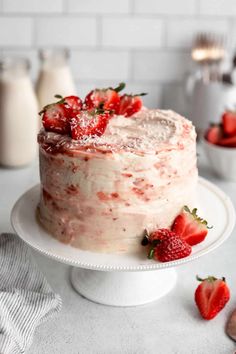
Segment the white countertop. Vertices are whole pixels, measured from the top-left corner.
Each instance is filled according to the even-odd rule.
[[[236,349],[236,344],[227,337],[224,332],[225,323],[229,314],[236,306],[236,232],[235,228],[230,238],[215,251],[197,260],[177,268],[178,278],[176,286],[169,294],[157,301],[143,306],[127,308],[118,308],[99,305],[89,301],[77,294],[72,288],[68,279],[69,267],[33,252],[35,258],[54,290],[61,295],[63,302],[63,309],[57,317],[41,325],[37,330],[34,341],[29,353],[34,354],[187,354],[233,354]],[[200,317],[194,303],[194,292],[197,285],[195,278],[197,273],[201,276],[214,275],[220,277],[225,276],[231,290],[231,300],[224,310],[212,321],[204,321]],[[0,169],[0,189],[1,193],[0,212],[0,232],[12,230],[10,223],[10,214],[13,204],[21,194],[39,181],[37,161],[29,167],[22,169]],[[199,160],[200,175],[208,179],[217,185],[230,196],[236,207],[236,183],[225,182],[212,175],[205,161],[202,153],[200,153]]]

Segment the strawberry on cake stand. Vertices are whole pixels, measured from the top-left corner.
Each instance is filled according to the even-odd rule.
[[[235,220],[234,209],[230,200],[224,193],[211,183],[197,176],[195,132],[191,123],[182,117],[171,111],[151,110],[144,109],[139,95],[120,95],[119,91],[125,87],[121,84],[115,89],[97,89],[90,92],[83,103],[77,96],[61,97],[57,95],[58,101],[45,107],[41,113],[44,129],[39,133],[41,185],[37,185],[25,193],[16,203],[12,212],[12,224],[16,232],[27,244],[47,256],[71,266],[71,281],[75,290],[92,301],[112,306],[132,306],[144,304],[155,300],[166,294],[174,287],[177,277],[175,267],[205,255],[220,245],[231,233]],[[196,208],[196,195],[201,215],[203,219],[198,216]],[[214,227],[208,230],[208,224]]]

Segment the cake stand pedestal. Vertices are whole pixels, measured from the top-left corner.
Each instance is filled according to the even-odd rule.
[[[159,270],[154,270],[146,272],[108,272],[91,270],[73,267],[71,271],[71,282],[75,290],[80,294],[92,301],[106,305],[117,306],[135,306],[148,303],[158,299],[168,293],[175,285],[177,277],[177,274],[174,268]]]
[[[125,255],[94,253],[77,249],[63,244],[52,238],[42,226],[36,221],[36,210],[39,199],[40,188],[39,184],[32,188],[20,197],[13,208],[11,218],[13,228],[22,240],[35,249],[45,255],[56,260],[72,266],[71,275],[71,281],[74,288],[78,293],[95,302],[107,305],[118,306],[134,306],[144,304],[158,299],[168,293],[174,286],[176,282],[176,266],[192,261],[214,250],[226,240],[232,232],[235,222],[235,215],[234,208],[228,196],[223,193],[219,188],[202,178],[199,178],[198,189],[200,212],[213,228],[203,242],[193,247],[191,256],[171,262],[162,263],[147,259],[145,249],[142,255]]]

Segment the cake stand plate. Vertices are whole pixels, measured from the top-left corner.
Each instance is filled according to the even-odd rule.
[[[77,249],[63,244],[51,237],[45,229],[36,220],[36,208],[39,200],[40,186],[35,186],[22,195],[13,207],[11,219],[14,230],[27,244],[43,254],[56,260],[73,266],[71,273],[71,281],[75,290],[92,301],[108,305],[119,306],[133,306],[147,303],[156,300],[170,291],[176,283],[176,271],[174,267],[194,260],[214,250],[226,240],[232,232],[235,222],[235,211],[229,197],[213,184],[203,178],[199,178],[198,189],[198,195],[201,214],[213,226],[204,242],[193,247],[192,254],[188,257],[175,261],[164,263],[148,260],[144,251],[143,255],[125,255],[94,253]]]

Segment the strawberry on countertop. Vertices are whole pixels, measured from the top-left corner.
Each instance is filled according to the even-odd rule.
[[[197,276],[197,280],[201,281],[201,283],[197,288],[195,292],[195,301],[201,315],[204,319],[209,320],[213,319],[224,307],[230,298],[230,291],[225,281],[225,278],[219,279],[212,276],[210,276],[205,279],[202,279]]]
[[[125,117],[129,117],[136,113],[141,109],[143,105],[142,100],[140,97],[146,95],[146,93],[140,93],[142,94],[134,95],[129,94],[131,95],[126,94],[122,95],[120,99],[120,103],[118,109],[116,110],[116,114],[120,115],[124,115]]]
[[[175,219],[172,226],[171,230],[174,232],[186,242],[190,245],[192,246],[197,244],[203,241],[207,235],[209,227],[207,221],[201,218],[197,215],[197,210],[195,207],[191,212],[190,209],[186,206],[184,206],[183,210]]]
[[[120,83],[118,87],[114,88],[111,87],[103,89],[96,89],[91,91],[85,98],[85,109],[88,109],[87,110],[96,108],[106,110],[112,111],[116,111],[119,106],[120,102],[120,97],[118,93],[125,88],[125,83]]]

